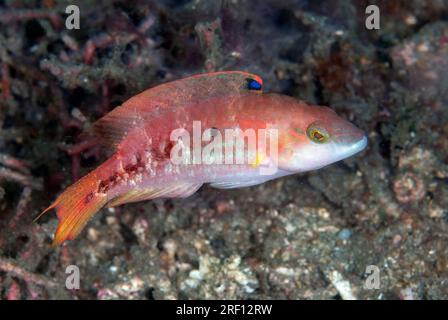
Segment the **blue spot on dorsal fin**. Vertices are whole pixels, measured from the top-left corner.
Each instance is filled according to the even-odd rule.
[[[260,83],[254,79],[248,78],[247,81],[247,88],[250,90],[261,90],[262,87]]]

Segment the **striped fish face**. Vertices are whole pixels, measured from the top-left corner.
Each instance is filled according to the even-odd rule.
[[[309,118],[304,120],[303,114],[300,123],[294,123],[287,129],[283,139],[287,141],[280,153],[279,158],[279,167],[282,169],[297,172],[303,172],[318,169],[351,156],[363,150],[367,145],[367,138],[363,131],[358,128],[350,122],[340,117],[332,110],[326,107],[315,107],[307,113]]]

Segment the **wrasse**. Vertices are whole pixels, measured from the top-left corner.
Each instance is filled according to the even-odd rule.
[[[312,106],[287,96],[262,92],[262,79],[256,75],[237,71],[231,71],[196,75],[157,86],[134,96],[93,124],[92,130],[100,143],[113,152],[109,158],[97,168],[66,189],[41,215],[55,207],[59,222],[52,244],[58,245],[77,236],[92,216],[104,206],[113,207],[127,203],[158,198],[188,197],[206,183],[218,188],[225,189],[257,185],[276,178],[320,168],[350,156],[364,149],[368,140],[362,131],[327,107]]]

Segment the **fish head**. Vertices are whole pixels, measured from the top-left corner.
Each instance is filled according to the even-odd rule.
[[[318,169],[351,156],[363,150],[367,145],[367,138],[364,132],[353,124],[337,115],[333,110],[327,107],[313,106],[307,106],[305,112],[302,107],[301,115],[297,115],[297,121],[293,120],[289,122],[287,127],[280,138],[279,149],[279,168],[290,171],[300,172]]]

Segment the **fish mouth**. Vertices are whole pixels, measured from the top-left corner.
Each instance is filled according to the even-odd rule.
[[[344,147],[341,146],[339,147],[343,149],[339,152],[339,160],[341,160],[351,156],[365,149],[368,143],[368,141],[367,136],[363,135],[362,138],[355,142],[351,144],[343,146]]]

